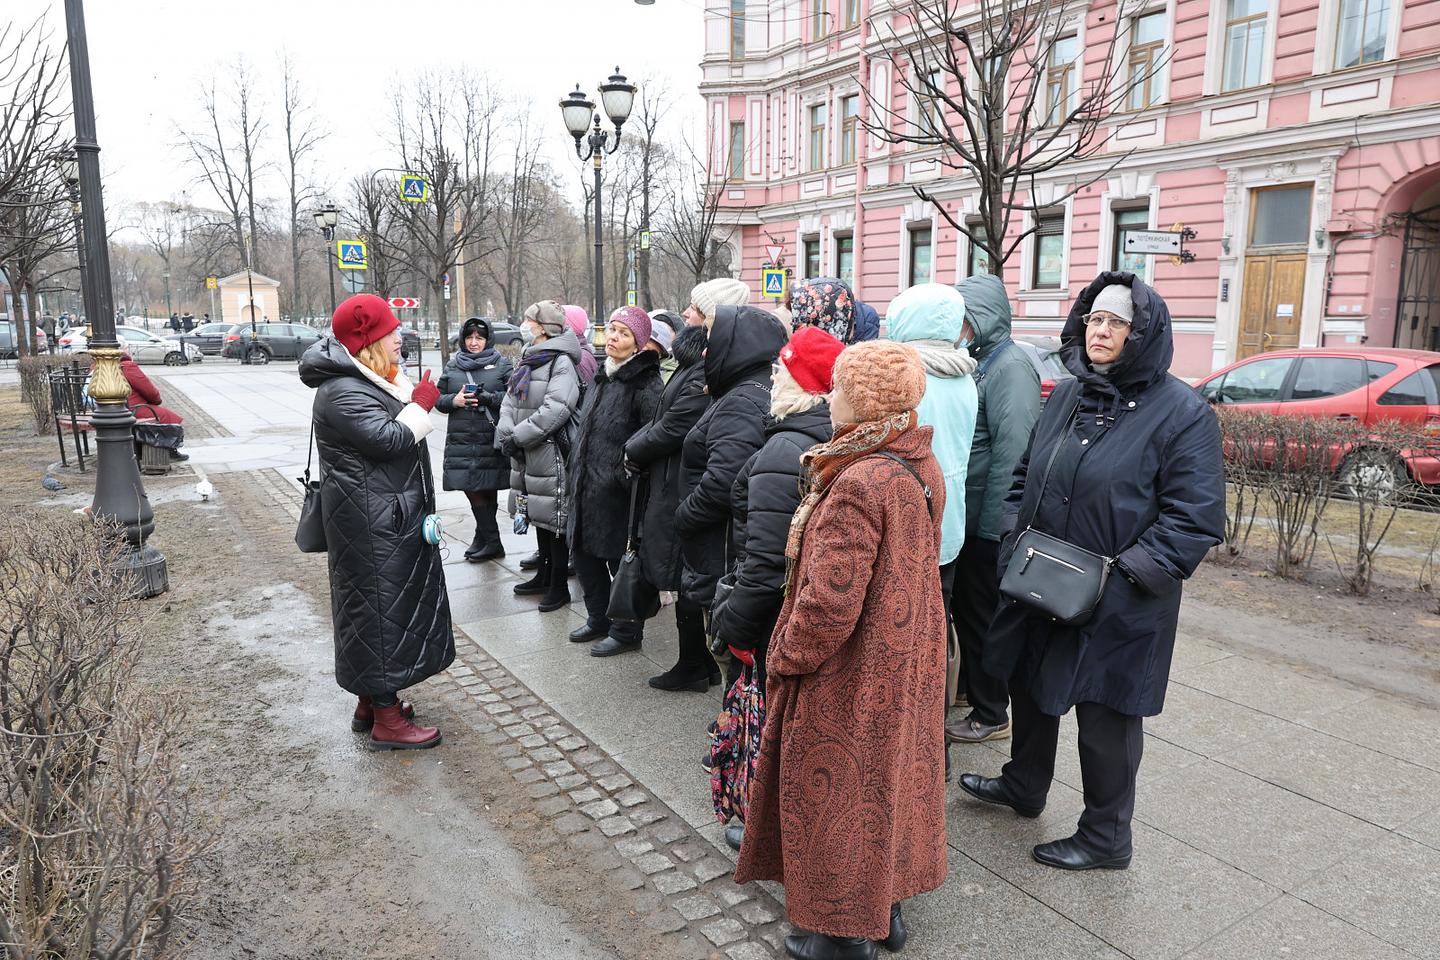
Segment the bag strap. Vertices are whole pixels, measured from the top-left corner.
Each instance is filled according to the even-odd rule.
[[[1078,390],[1075,402],[1065,419],[1064,424],[1049,458],[1043,475],[1039,493],[1029,519],[1025,525],[1025,529],[1031,529],[1043,499],[1054,464],[1063,445],[1071,432],[1081,399]]]
[[[1012,345],[1014,341],[1008,337],[994,348],[991,351],[980,364],[973,378],[977,383],[983,380],[987,374],[988,369],[993,363],[1006,349]]]
[[[890,451],[879,451],[876,455],[893,461],[903,467],[916,481],[921,487],[925,498],[928,512],[933,523],[934,515],[933,493],[931,489],[922,478],[917,470],[907,461]]]
[[[307,447],[307,461],[304,473],[304,481],[307,487],[307,489],[310,482],[311,472],[311,466],[313,461],[314,443],[314,418],[312,416]]]
[[[638,544],[640,531],[637,521],[637,508],[640,489],[643,485],[642,478],[637,476],[633,480],[631,486],[630,503],[627,524],[627,530],[626,553],[633,552]]]

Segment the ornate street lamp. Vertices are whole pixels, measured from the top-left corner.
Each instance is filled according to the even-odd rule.
[[[610,133],[602,129],[601,116],[579,86],[559,103],[567,130],[574,139],[576,153],[582,162],[593,159],[594,177],[595,270],[594,315],[602,325],[604,321],[604,292],[601,176],[603,155],[612,154],[619,148],[622,126],[629,117],[637,88],[628,82],[616,66],[616,71],[599,89],[603,109],[614,126],[614,141],[610,144]],[[581,143],[588,132],[588,148],[583,150]]]
[[[335,253],[332,247],[335,235],[335,229],[339,222],[340,210],[332,204],[327,204],[313,211],[314,221],[321,231],[326,243],[326,254],[329,267],[328,273],[331,314],[333,318],[336,308],[336,300],[334,279],[335,261]]]
[[[80,200],[84,227],[85,269],[82,280],[86,313],[92,333],[87,346],[94,364],[89,391],[98,404],[91,420],[97,443],[96,491],[91,510],[93,519],[114,522],[120,527],[129,548],[121,562],[138,597],[152,597],[169,589],[166,558],[147,540],[154,528],[153,512],[140,478],[132,433],[135,418],[127,404],[130,388],[120,367],[121,351],[116,335],[107,235],[103,207],[93,98],[82,0],[65,0]]]

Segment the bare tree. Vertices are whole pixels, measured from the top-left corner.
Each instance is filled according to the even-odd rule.
[[[672,104],[661,82],[641,82],[637,107],[630,120],[635,130],[633,135],[639,144],[640,182],[640,231],[650,231],[660,203],[657,193],[663,181],[670,160],[664,145],[658,138],[660,127]],[[654,303],[650,277],[651,251],[642,246],[637,249],[637,272],[639,297],[642,303],[649,305]]]
[[[301,209],[319,198],[308,168],[308,157],[325,137],[316,124],[313,105],[304,97],[291,60],[287,53],[281,59],[283,124],[286,146],[284,175],[288,191],[288,217],[291,263],[291,315],[311,315],[309,296],[303,292],[301,273],[302,249],[301,244],[302,234],[301,223]]]
[[[252,77],[244,61],[238,59],[233,66],[232,98],[228,104],[221,102],[214,78],[201,88],[202,104],[206,120],[203,129],[180,133],[183,150],[197,171],[197,182],[207,186],[221,207],[230,230],[226,246],[232,249],[239,264],[257,272],[261,270],[256,253],[259,230],[256,190],[259,145],[265,130],[265,123],[258,105]]]
[[[428,203],[404,203],[397,213],[410,242],[395,248],[396,259],[424,278],[438,312],[437,330],[441,344],[442,362],[449,361],[448,303],[444,298],[447,276],[457,265],[477,262],[490,253],[485,232],[492,220],[491,171],[492,155],[496,145],[497,96],[485,80],[463,73],[424,76],[396,92],[394,102],[396,145],[406,170],[426,177],[431,195]]]
[[[685,149],[690,159],[688,175],[681,180],[666,204],[656,245],[661,253],[681,266],[691,286],[718,275],[720,264],[718,250],[733,237],[734,227],[724,221],[734,213],[734,207],[722,207],[723,185],[729,174],[725,169],[707,172],[705,163],[687,142]]]
[[[369,283],[374,294],[388,299],[395,294],[399,279],[395,242],[391,239],[400,231],[396,211],[398,188],[398,180],[392,177],[388,178],[373,173],[357,177],[350,183],[350,201],[347,218],[367,247]]]
[[[543,159],[544,137],[532,129],[528,107],[520,107],[508,125],[513,132],[511,168],[507,175],[495,178],[496,208],[492,233],[497,250],[484,262],[485,274],[503,300],[507,314],[518,315],[533,298],[528,295],[529,268],[537,256],[540,246],[553,238],[548,228],[555,220],[553,213],[556,200],[551,171]]]
[[[1094,24],[1087,29],[1083,50],[1076,40],[1076,25],[1090,6],[1083,0],[909,0],[904,17],[894,19],[881,34],[882,55],[909,103],[898,109],[869,91],[867,131],[887,142],[939,149],[936,160],[942,168],[972,177],[978,189],[978,207],[973,220],[938,203],[927,185],[912,185],[915,196],[932,203],[943,218],[987,256],[991,271],[999,276],[1005,262],[1034,231],[1040,213],[1069,199],[1110,174],[1129,154],[1121,153],[1099,166],[1087,166],[1065,185],[1043,195],[1037,185],[1062,169],[1098,155],[1109,147],[1110,121],[1129,104],[1132,92],[1143,91],[1164,62],[1162,57],[1132,69],[1126,59],[1136,3],[1117,0],[1112,25]],[[1011,233],[1028,216],[1031,224]]]

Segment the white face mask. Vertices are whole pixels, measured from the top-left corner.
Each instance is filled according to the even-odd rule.
[[[534,343],[535,339],[535,335],[531,326],[527,323],[521,325],[521,332],[522,342],[526,345],[530,345]]]

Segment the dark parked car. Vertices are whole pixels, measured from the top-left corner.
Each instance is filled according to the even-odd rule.
[[[1041,398],[1043,407],[1059,382],[1073,377],[1060,357],[1061,342],[1059,337],[1020,335],[1013,338],[1016,344],[1030,361],[1041,381]]]
[[[165,335],[164,339],[178,341],[183,338],[185,343],[197,345],[205,356],[221,355],[225,342],[225,338],[235,325],[228,323],[210,323],[198,326],[192,332],[177,334],[172,333]]]
[[[15,341],[15,325],[5,320],[0,320],[0,358],[9,359],[16,357],[18,352]],[[42,353],[49,352],[48,339],[44,331],[36,327],[34,333],[34,342],[38,351]]]
[[[286,323],[260,323],[252,333],[251,324],[235,324],[224,337],[223,357],[234,359],[244,359],[248,356],[250,363],[267,363],[272,359],[296,359],[310,346],[321,338],[320,332],[306,325]]]

